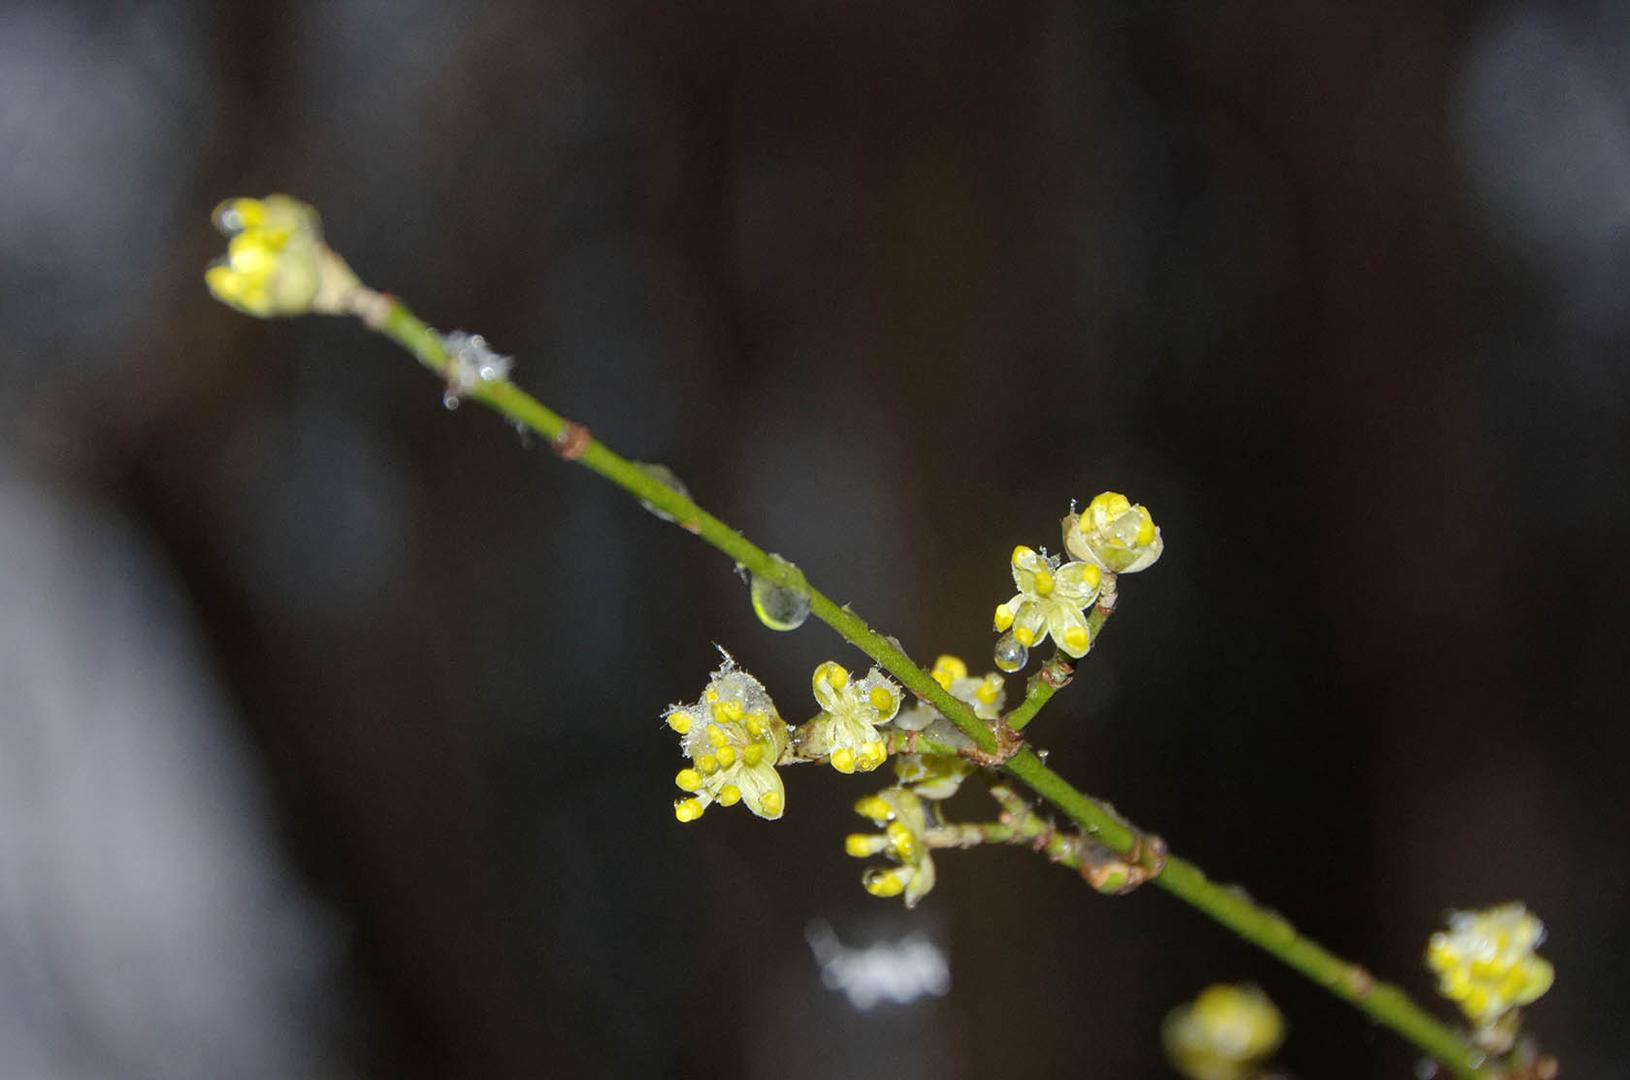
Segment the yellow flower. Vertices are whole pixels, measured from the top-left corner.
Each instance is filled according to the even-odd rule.
[[[839,664],[829,661],[816,667],[812,680],[814,696],[823,711],[813,722],[804,751],[815,756],[825,756],[834,769],[844,774],[873,771],[886,760],[887,751],[878,727],[892,719],[900,709],[901,689],[874,667],[865,678],[856,680]]]
[[[205,270],[206,284],[217,299],[243,313],[262,318],[312,313],[340,313],[359,284],[349,267],[322,242],[320,219],[314,208],[285,195],[270,195],[263,199],[237,198],[226,200],[215,211],[214,222],[229,239],[227,254]]]
[[[868,869],[861,882],[868,892],[879,897],[903,896],[907,907],[913,907],[935,884],[935,869],[924,836],[929,826],[924,802],[910,791],[895,787],[861,799],[855,805],[855,811],[881,827],[880,833],[851,833],[845,840],[846,853],[858,859],[884,853],[893,865]]]
[[[1428,967],[1439,977],[1439,993],[1457,1003],[1469,1019],[1480,1027],[1491,1027],[1512,1009],[1536,1000],[1551,987],[1554,977],[1552,965],[1534,952],[1545,938],[1544,925],[1519,903],[1509,903],[1481,911],[1450,913],[1448,931],[1431,935],[1426,955]]]
[[[1243,1080],[1256,1075],[1258,1066],[1276,1050],[1284,1038],[1284,1020],[1270,1000],[1256,987],[1216,984],[1205,989],[1193,1002],[1174,1009],[1165,1019],[1162,1034],[1168,1056],[1176,1069],[1192,1080]]]
[[[1144,506],[1131,504],[1124,494],[1105,492],[1095,497],[1080,515],[1073,513],[1063,519],[1064,544],[1072,557],[1089,562],[1108,573],[1131,573],[1143,570],[1158,560],[1163,550],[1162,534]]]
[[[1097,599],[1102,574],[1099,568],[1091,563],[1076,561],[1060,566],[1058,557],[1046,557],[1023,545],[1015,548],[1011,557],[1012,575],[1018,593],[995,609],[994,628],[999,632],[1011,630],[1014,640],[1027,650],[1052,637],[1062,651],[1075,658],[1086,655],[1091,643],[1083,610]]]
[[[761,684],[726,655],[724,664],[713,674],[701,698],[695,704],[671,706],[664,716],[669,727],[681,736],[681,748],[692,764],[675,775],[675,784],[690,796],[675,802],[675,816],[682,822],[695,821],[714,801],[727,807],[740,802],[756,815],[769,821],[779,818],[784,811],[785,789],[775,767],[789,742],[789,729]]]

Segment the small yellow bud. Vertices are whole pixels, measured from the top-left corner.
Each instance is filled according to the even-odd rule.
[[[1044,598],[1052,595],[1055,584],[1053,574],[1047,570],[1037,570],[1033,577],[1033,589],[1037,595]]]
[[[874,834],[857,834],[846,835],[845,842],[845,851],[849,856],[857,858],[865,858],[880,852],[888,844],[884,837]]]
[[[975,691],[975,695],[980,704],[991,705],[996,701],[1002,692],[1002,681],[997,677],[992,675],[986,677]]]
[[[716,724],[709,726],[706,732],[706,736],[709,742],[713,747],[718,748],[726,746],[728,742],[728,738],[723,728]]]
[[[777,791],[767,791],[762,793],[759,800],[760,808],[764,815],[772,817],[779,816],[783,808],[783,796]]]
[[[700,789],[703,779],[700,773],[694,769],[687,768],[679,772],[675,778],[676,785],[683,790],[689,792],[694,792]]]
[[[726,719],[730,721],[735,721],[739,720],[743,717],[744,711],[742,704],[737,701],[725,701],[722,706]]]
[[[1004,632],[1012,626],[1015,616],[1015,609],[1007,603],[997,605],[994,615],[994,629],[998,632]]]
[[[693,798],[679,801],[674,804],[674,812],[677,820],[684,823],[692,822],[700,818],[704,811],[705,807],[701,800]]]
[[[746,716],[744,723],[745,729],[751,739],[761,739],[768,733],[768,726],[764,716],[758,713],[751,713]]]
[[[1088,650],[1090,643],[1090,637],[1088,631],[1083,627],[1076,626],[1067,630],[1064,635],[1063,645],[1067,651],[1075,655],[1083,654]]]
[[[1036,558],[1036,554],[1030,547],[1023,545],[1018,545],[1013,550],[1010,559],[1011,564],[1015,567],[1019,567],[1022,563],[1030,560]]]
[[[873,741],[865,744],[856,758],[855,765],[858,771],[867,772],[875,770],[888,758],[885,744],[880,741]]]
[[[888,802],[876,794],[860,798],[854,805],[854,809],[857,814],[880,824],[889,820],[893,815],[893,811]]]
[[[892,693],[886,688],[879,686],[873,688],[868,696],[869,704],[880,713],[886,713],[891,715],[896,706],[896,702]]]
[[[1012,631],[1014,639],[1021,645],[1027,648],[1034,644],[1035,638],[1034,632],[1028,627],[1021,626],[1015,627]]]
[[[848,774],[854,771],[856,762],[855,753],[846,747],[836,749],[830,756],[829,761],[833,768],[841,773]]]
[[[672,730],[681,735],[689,734],[692,724],[692,718],[687,712],[677,711],[668,715],[667,720],[668,725]]]
[[[729,807],[740,801],[742,794],[739,787],[735,785],[725,785],[720,791],[717,800],[722,806]]]
[[[955,682],[968,677],[968,670],[964,661],[954,655],[942,654],[936,660],[931,673],[935,681],[944,689],[949,691]]]
[[[764,748],[762,744],[754,743],[745,747],[741,753],[741,761],[750,768],[759,765],[764,756]]]
[[[736,750],[731,746],[725,745],[719,747],[716,752],[717,763],[720,768],[728,768],[734,764],[736,760]]]
[[[866,872],[862,879],[863,885],[867,892],[874,896],[886,898],[898,896],[903,892],[912,875],[912,871],[906,867],[890,867],[888,868],[875,868]]]
[[[695,759],[695,766],[705,775],[711,774],[718,771],[720,767],[719,760],[713,755],[705,754]]]

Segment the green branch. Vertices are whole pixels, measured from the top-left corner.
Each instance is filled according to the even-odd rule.
[[[750,573],[808,597],[813,614],[937,710],[995,764],[1065,814],[1088,837],[1119,855],[1135,858],[1148,853],[1145,837],[1099,802],[1074,787],[1022,744],[1003,741],[962,702],[954,698],[896,644],[811,585],[797,568],[768,554],[684,495],[591,437],[587,429],[557,414],[508,381],[480,383],[465,394],[546,438],[561,456],[599,474],[733,559]],[[1365,971],[1298,934],[1284,918],[1255,904],[1239,891],[1213,883],[1194,865],[1173,855],[1151,869],[1157,885],[1353,1005],[1432,1056],[1457,1077],[1493,1079],[1494,1074],[1482,1071],[1484,1055],[1449,1027],[1426,1012],[1397,987],[1375,981]],[[442,377],[448,379],[450,362],[440,336],[393,298],[371,293],[352,302],[352,309]],[[1023,703],[1008,718],[1007,732],[1023,729],[1058,688],[1033,678]],[[1095,607],[1089,625],[1094,638],[1113,608]]]

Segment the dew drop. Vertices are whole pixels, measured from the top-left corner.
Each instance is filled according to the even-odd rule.
[[[792,631],[804,624],[810,614],[810,603],[808,597],[801,592],[785,587],[758,575],[753,575],[750,584],[750,596],[754,612],[765,626],[775,631]],[[772,555],[772,559],[780,566],[791,566],[778,556]]]
[[[687,498],[691,495],[687,487],[673,471],[666,466],[658,463],[634,462],[635,466],[649,478]],[[662,520],[672,522],[675,518],[647,501],[641,500],[641,506],[650,513]]]
[[[442,404],[445,409],[449,411],[454,411],[458,409],[461,400],[460,395],[450,388],[444,392],[442,399]]]
[[[1029,659],[1029,649],[1017,641],[1012,633],[1008,632],[998,639],[995,646],[993,661],[996,667],[1003,672],[1012,673],[1021,670]]]

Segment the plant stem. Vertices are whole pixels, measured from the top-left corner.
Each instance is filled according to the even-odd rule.
[[[964,704],[952,697],[893,641],[877,633],[846,606],[839,606],[810,584],[796,567],[765,552],[684,495],[588,435],[588,430],[557,414],[508,381],[482,383],[466,395],[548,439],[560,455],[594,471],[735,560],[750,573],[808,597],[812,613],[928,703],[987,755],[998,751],[997,735]],[[1484,1055],[1394,986],[1376,982],[1364,971],[1298,934],[1285,918],[1254,903],[1238,890],[1214,884],[1194,864],[1169,856],[1154,881],[1162,888],[1371,1016],[1442,1063],[1455,1077],[1495,1079],[1482,1069]],[[1092,839],[1120,855],[1130,855],[1140,847],[1142,835],[1100,803],[1075,788],[1026,747],[999,767],[1059,809]],[[393,298],[369,293],[375,315],[367,321],[445,379],[451,366],[440,335]],[[1051,697],[1054,688],[1029,691],[1016,715],[1026,724]],[[1089,621],[1094,638],[1111,611],[1096,607]]]

